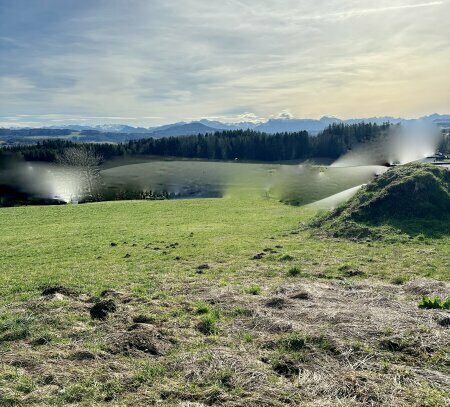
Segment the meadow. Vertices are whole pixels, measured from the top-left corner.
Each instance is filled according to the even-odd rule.
[[[271,197],[248,196],[239,198],[111,202],[72,205],[1,208],[0,213],[0,405],[145,405],[296,405],[408,405],[441,406],[448,400],[448,331],[445,311],[418,309],[422,295],[448,295],[448,271],[450,267],[450,236],[432,239],[422,234],[411,238],[355,241],[322,237],[304,226],[316,213],[315,208],[284,205]],[[93,317],[92,308],[98,303],[106,304],[106,318]]]

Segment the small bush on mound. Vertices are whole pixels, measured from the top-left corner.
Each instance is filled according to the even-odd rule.
[[[356,240],[369,239],[379,239],[387,235],[402,233],[413,235],[420,235],[422,240],[427,236],[437,236],[450,233],[450,171],[432,165],[418,164],[409,164],[392,168],[369,184],[362,187],[354,197],[338,208],[324,215],[317,217],[312,223],[312,227],[318,227],[328,235]]]

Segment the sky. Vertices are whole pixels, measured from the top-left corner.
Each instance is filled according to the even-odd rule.
[[[384,116],[416,117],[433,113],[450,113],[450,0],[428,1],[424,0],[150,0],[0,0],[0,126],[39,126],[43,125],[121,123],[144,126],[205,118],[230,122],[263,120],[274,117],[319,118],[324,115],[345,118]]]

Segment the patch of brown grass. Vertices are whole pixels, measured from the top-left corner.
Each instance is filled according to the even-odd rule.
[[[102,293],[101,300],[113,301],[116,307],[102,320],[91,319],[89,311],[98,300],[88,295],[59,289],[34,300],[9,306],[3,313],[29,318],[28,335],[0,343],[0,405],[82,404],[89,405],[113,402],[119,405],[148,404],[198,406],[202,405],[247,406],[261,405],[274,406],[383,406],[440,405],[450,393],[449,366],[450,333],[448,327],[438,324],[447,315],[446,311],[419,309],[417,305],[423,293],[448,295],[450,285],[431,281],[415,281],[402,285],[384,284],[370,281],[348,282],[333,280],[324,282],[301,279],[288,284],[273,280],[257,281],[263,290],[259,296],[244,294],[241,286],[223,287],[199,281],[168,299],[148,299],[110,290]],[[197,330],[198,320],[213,312],[218,326],[217,332],[207,336]],[[201,315],[196,304],[203,304]]]

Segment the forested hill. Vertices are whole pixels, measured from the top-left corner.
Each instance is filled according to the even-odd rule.
[[[13,153],[18,154],[30,161],[55,161],[57,157],[64,149],[74,147],[88,149],[106,159],[116,156],[146,154],[150,155],[227,160],[240,159],[245,160],[276,161],[301,159],[311,157],[324,157],[337,158],[357,143],[371,140],[383,134],[390,127],[389,123],[378,125],[370,123],[359,123],[350,125],[342,124],[332,124],[316,136],[311,136],[306,131],[291,133],[282,133],[270,134],[247,130],[237,130],[218,132],[211,134],[156,139],[152,138],[136,140],[118,144],[83,144],[60,140],[45,140],[35,145],[17,146],[4,149],[3,153]]]

